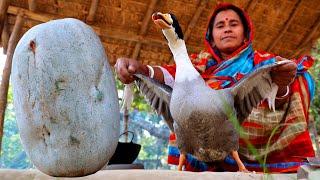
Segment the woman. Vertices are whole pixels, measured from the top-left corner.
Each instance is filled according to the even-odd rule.
[[[245,138],[240,138],[239,143],[239,152],[241,159],[248,170],[255,171],[263,171],[262,159],[266,157],[266,167],[269,172],[291,172],[296,171],[299,166],[303,164],[304,158],[314,156],[314,152],[307,127],[308,119],[308,111],[314,92],[314,83],[310,75],[305,71],[312,66],[314,60],[310,56],[305,56],[289,63],[273,69],[271,74],[273,80],[279,87],[276,100],[276,112],[270,111],[265,102],[262,102],[241,125],[244,131]],[[215,89],[227,88],[232,86],[247,74],[251,72],[257,67],[283,60],[283,58],[261,51],[254,51],[252,47],[253,32],[252,28],[252,24],[249,18],[243,10],[231,4],[224,3],[217,6],[212,15],[209,21],[205,39],[206,50],[199,53],[191,55],[192,62],[209,86]],[[132,75],[138,73],[148,75],[157,80],[172,87],[174,81],[175,69],[174,65],[152,67],[147,65],[142,65],[136,60],[124,58],[118,59],[115,67],[119,78],[124,83],[131,83],[134,79]],[[199,161],[188,153],[186,157],[185,169],[192,171],[224,170],[233,171],[237,171],[237,164],[231,157],[227,157],[224,162],[205,163]],[[179,151],[174,145],[175,137],[173,133],[170,137],[169,155],[168,162],[172,164],[178,164],[179,160]]]

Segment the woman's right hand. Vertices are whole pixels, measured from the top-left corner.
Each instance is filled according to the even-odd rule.
[[[125,58],[118,58],[116,63],[115,66],[115,70],[121,82],[125,84],[128,84],[134,81],[135,79],[134,74],[137,73],[141,74],[148,75],[149,72],[147,67],[136,60],[135,59]]]

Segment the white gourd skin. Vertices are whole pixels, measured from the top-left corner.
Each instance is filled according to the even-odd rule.
[[[31,28],[22,38],[19,42],[14,53],[12,75],[14,102],[17,121],[23,146],[34,165],[43,172],[52,176],[82,176],[94,173],[99,170],[106,164],[113,154],[117,145],[119,134],[120,118],[117,93],[113,75],[105,55],[105,51],[98,37],[90,27],[81,21],[72,18],[52,21]]]

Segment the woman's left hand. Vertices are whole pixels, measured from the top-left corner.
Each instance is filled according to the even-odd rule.
[[[294,81],[296,74],[297,70],[297,66],[295,62],[291,61],[291,62],[286,63],[276,67],[271,70],[271,75],[272,81],[281,87],[288,86]],[[286,60],[286,59],[279,56],[277,56],[276,59],[277,61],[281,61]]]

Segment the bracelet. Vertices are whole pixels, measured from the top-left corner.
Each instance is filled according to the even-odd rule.
[[[149,77],[152,78],[154,77],[154,70],[152,66],[148,65],[146,65],[149,71]]]
[[[289,94],[290,90],[289,86],[286,86],[286,90],[287,89],[285,94],[279,97],[276,96],[276,99],[285,99]]]

